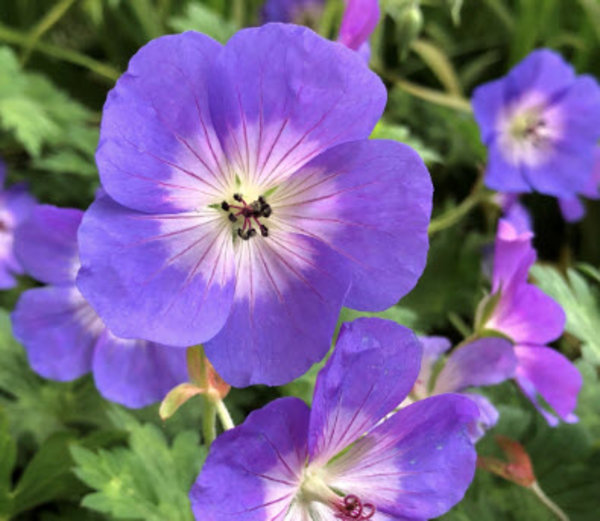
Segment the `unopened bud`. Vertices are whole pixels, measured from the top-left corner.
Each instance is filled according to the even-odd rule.
[[[400,56],[404,57],[408,51],[412,42],[418,37],[422,29],[424,20],[422,12],[418,0],[396,0],[388,3],[387,8],[387,14],[394,20],[396,28],[396,40],[398,45]]]

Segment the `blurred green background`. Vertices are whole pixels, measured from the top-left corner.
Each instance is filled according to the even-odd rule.
[[[546,46],[557,50],[581,72],[600,77],[600,0],[381,0],[383,17],[372,41],[372,67],[381,75],[389,89],[389,103],[374,135],[408,143],[423,154],[435,184],[434,219],[453,214],[460,216],[452,226],[433,233],[428,267],[416,290],[384,315],[424,333],[445,335],[458,342],[471,327],[475,308],[487,284],[481,268],[483,254],[492,240],[499,211],[488,196],[463,214],[460,205],[478,181],[487,156],[469,107],[470,92],[479,84],[501,76],[535,47]],[[8,315],[22,290],[36,284],[23,276],[18,287],[0,296],[0,520],[68,520],[135,519],[155,521],[192,520],[186,494],[207,452],[199,437],[199,402],[192,400],[172,419],[160,423],[155,407],[131,412],[100,399],[90,377],[66,384],[44,381],[29,370],[23,350],[12,337]],[[86,208],[99,185],[94,156],[104,98],[134,52],[152,38],[188,29],[201,31],[224,43],[238,28],[259,24],[260,0],[0,0],[0,155],[8,165],[8,183],[26,180],[40,202]],[[561,302],[568,315],[567,333],[556,345],[579,365],[585,380],[578,410],[581,422],[551,429],[509,382],[488,392],[498,405],[503,418],[494,431],[520,440],[528,450],[543,489],[575,521],[600,520],[600,309],[598,292],[600,281],[600,204],[587,202],[587,217],[575,225],[565,224],[553,198],[530,194],[524,201],[533,213],[537,247],[544,264],[536,267],[535,277],[542,288]],[[553,516],[530,492],[480,470],[465,500],[443,519],[455,521],[553,520]],[[315,370],[299,380],[278,390],[260,387],[232,391],[226,401],[238,423],[252,410],[283,394],[294,394],[310,399]],[[343,0],[331,0],[316,31],[335,39],[343,7]],[[491,434],[478,447],[481,454],[498,454]],[[351,319],[357,313],[344,312],[341,319]]]

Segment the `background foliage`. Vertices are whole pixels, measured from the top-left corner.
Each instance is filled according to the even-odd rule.
[[[12,337],[8,315],[21,291],[35,283],[22,277],[19,287],[0,296],[0,520],[192,520],[186,495],[207,453],[198,433],[199,403],[192,399],[174,418],[160,423],[156,407],[131,412],[100,399],[89,376],[68,384],[39,379],[29,368],[23,350]],[[0,154],[9,166],[9,183],[25,179],[40,202],[86,208],[99,184],[93,157],[104,98],[134,52],[147,41],[162,34],[195,29],[224,42],[240,27],[257,24],[261,0],[2,0],[0,14]],[[500,76],[536,46],[557,48],[579,71],[600,75],[600,2],[593,0],[381,0],[386,14],[373,40],[373,66],[389,86],[389,104],[374,136],[403,141],[418,149],[428,163],[436,187],[434,217],[451,214],[468,195],[480,175],[486,156],[467,102],[470,93],[478,84]],[[575,226],[563,223],[554,199],[533,195],[525,200],[535,216],[536,246],[543,261],[532,273],[540,286],[562,304],[568,316],[567,333],[556,346],[577,362],[585,381],[578,408],[580,423],[551,429],[509,383],[487,392],[499,406],[503,418],[494,431],[522,441],[532,458],[536,475],[547,494],[566,511],[572,521],[598,520],[600,480],[600,277],[599,204],[589,204],[587,217]],[[416,289],[397,306],[381,314],[426,334],[443,334],[458,342],[470,331],[475,307],[486,287],[485,262],[499,210],[486,198],[449,228],[433,232],[428,266]],[[552,516],[529,491],[480,470],[464,501],[443,518],[454,521],[552,520]],[[232,391],[226,401],[238,423],[247,413],[281,394],[294,394],[310,401],[316,368],[299,380],[280,389],[255,388]],[[335,37],[339,18],[332,16],[317,28],[326,36]],[[481,454],[498,453],[490,434],[477,446]],[[341,0],[331,0],[332,13],[340,12]],[[408,3],[423,17],[405,15]],[[357,313],[344,310],[342,319],[353,319]]]

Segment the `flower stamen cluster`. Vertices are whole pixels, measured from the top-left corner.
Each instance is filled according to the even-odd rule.
[[[257,226],[261,233],[261,237],[267,237],[269,233],[267,226],[261,223],[259,217],[268,218],[272,215],[272,209],[263,196],[259,196],[257,200],[248,205],[241,194],[235,193],[232,198],[238,203],[241,203],[242,207],[238,204],[231,204],[225,201],[221,202],[221,208],[228,213],[229,220],[233,223],[238,222],[238,218],[243,218],[243,223],[242,227],[237,229],[237,235],[243,240],[248,240],[257,235],[256,229],[253,227],[253,223]]]
[[[335,515],[336,519],[347,521],[350,520],[364,520],[371,519],[377,510],[374,505],[370,503],[363,503],[359,497],[353,494],[349,494],[343,498],[343,499],[336,507],[338,511]]]

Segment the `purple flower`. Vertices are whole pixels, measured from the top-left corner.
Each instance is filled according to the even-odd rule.
[[[576,76],[572,68],[555,52],[543,48],[533,52],[510,71],[505,78],[483,85],[474,92],[472,103],[483,141],[488,148],[489,155],[485,183],[491,188],[508,192],[528,192],[532,190],[559,197],[572,197],[583,189],[592,171],[595,147],[600,136],[600,88],[591,76]]]
[[[543,345],[556,339],[562,334],[565,323],[565,315],[560,305],[534,285],[527,282],[529,269],[536,260],[536,253],[531,244],[533,234],[527,231],[519,233],[508,221],[500,220],[496,240],[492,281],[492,293],[481,305],[478,313],[481,328],[498,331],[513,341],[517,358],[516,380],[523,391],[533,402],[551,425],[558,423],[556,416],[545,410],[536,398],[539,393],[563,421],[575,421],[573,413],[582,381],[578,370],[565,356]]]
[[[575,222],[581,220],[585,215],[585,206],[578,196],[566,198],[561,198],[558,200],[561,211],[564,218],[567,222]],[[587,182],[583,189],[578,195],[591,199],[600,199],[600,147],[596,147],[595,152],[595,160],[594,167],[591,174],[588,178]]]
[[[425,266],[432,193],[431,179],[420,157],[411,149],[396,142],[367,140],[385,105],[385,87],[355,53],[300,26],[272,24],[239,32],[224,47],[203,35],[192,32],[155,39],[139,51],[109,96],[104,109],[97,160],[103,186],[110,197],[101,196],[87,212],[79,233],[82,265],[78,286],[112,331],[123,337],[139,337],[171,345],[186,346],[202,343],[214,367],[229,384],[240,386],[256,383],[280,384],[300,375],[328,351],[341,305],[360,310],[385,310],[413,287]]]
[[[370,53],[368,43],[368,39],[375,29],[379,21],[380,15],[378,0],[345,0],[346,4],[346,9],[341,24],[339,36],[339,41],[351,49],[359,52],[367,61]]]
[[[533,224],[531,215],[526,207],[519,200],[520,194],[516,193],[498,193],[496,196],[496,200],[501,209],[503,214],[502,217],[512,225],[518,233],[533,231]]]
[[[318,375],[311,410],[297,398],[282,398],[251,414],[242,425],[221,435],[213,444],[205,464],[190,494],[194,513],[197,520],[227,521],[388,519],[423,520],[443,514],[460,500],[473,477],[476,455],[467,432],[468,426],[477,416],[477,409],[469,399],[456,395],[435,396],[403,408],[386,420],[380,421],[398,406],[409,392],[418,374],[421,350],[412,332],[392,322],[379,319],[359,319],[343,326],[333,355]]]
[[[497,384],[515,376],[517,361],[512,344],[507,340],[497,337],[490,337],[479,339],[459,347],[450,354],[439,372],[434,371],[442,356],[451,346],[449,340],[443,337],[423,337],[418,338],[423,348],[423,356],[420,372],[411,394],[418,400],[444,393],[463,393],[475,402],[479,408],[479,417],[470,425],[469,432],[474,442],[484,435],[486,431],[495,425],[500,415],[488,399],[481,395],[465,391],[470,388]]]
[[[263,6],[261,14],[264,23],[277,22],[314,26],[320,19],[324,8],[325,0],[266,0]]]
[[[14,229],[28,216],[36,201],[28,192],[24,184],[16,184],[7,189],[3,189],[6,173],[6,166],[0,159],[0,290],[5,290],[14,287],[17,283],[15,275],[22,274],[23,270],[14,254]]]
[[[77,247],[77,231],[84,212],[73,209],[63,209],[50,206],[37,206],[28,219],[15,232],[15,248],[17,256],[28,274],[49,285],[44,287],[28,290],[22,294],[12,315],[14,334],[24,345],[32,368],[43,377],[66,382],[92,371],[99,391],[106,398],[130,407],[141,407],[162,399],[170,389],[187,379],[185,350],[165,346],[144,341],[117,338],[106,327],[75,286],[75,279],[79,266]]]

